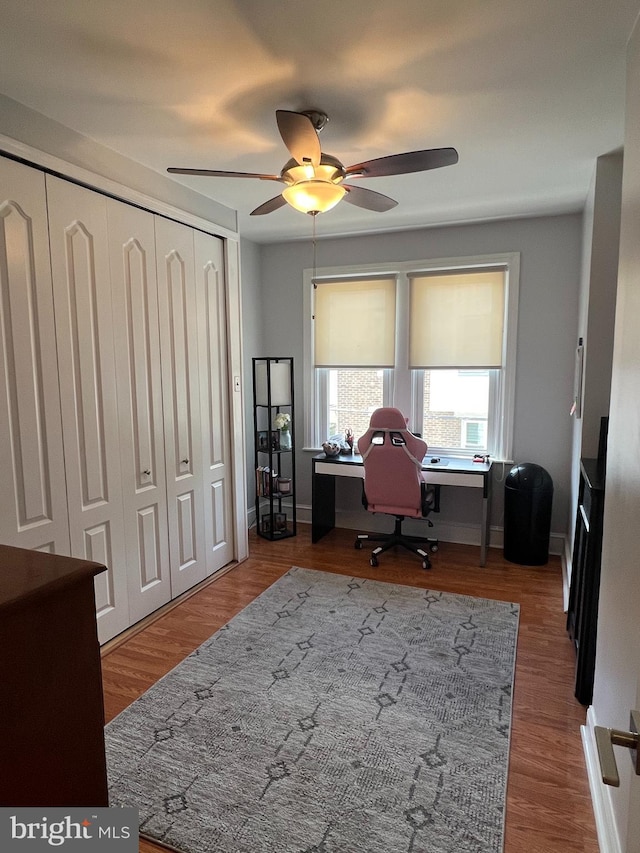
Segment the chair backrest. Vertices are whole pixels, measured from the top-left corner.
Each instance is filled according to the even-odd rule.
[[[368,511],[413,517],[422,517],[421,464],[427,450],[427,444],[408,430],[403,414],[397,408],[385,407],[374,411],[371,417],[369,429],[357,442],[359,453],[363,456],[364,470],[364,485]]]

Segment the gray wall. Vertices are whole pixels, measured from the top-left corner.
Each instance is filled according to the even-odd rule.
[[[365,263],[477,255],[502,252],[521,252],[521,267],[514,445],[515,462],[533,461],[548,469],[555,483],[552,531],[566,535],[571,486],[572,424],[569,414],[572,397],[581,259],[582,219],[580,214],[512,220],[318,241],[317,267]],[[303,297],[302,270],[312,267],[312,241],[264,245],[260,251],[264,355],[291,355],[295,357],[296,429],[298,436],[303,436]],[[443,502],[442,521],[477,523],[477,507],[469,490],[458,489]],[[298,505],[311,505],[310,471],[312,451],[303,451],[298,441]],[[492,524],[503,525],[503,466],[497,465]],[[356,507],[360,495],[356,489],[346,497]]]
[[[596,457],[598,451],[600,419],[609,414],[619,249],[623,155],[618,152],[598,158],[583,213],[583,245],[578,327],[576,345],[580,336],[584,343],[582,410],[580,416],[576,417],[573,431],[572,470],[572,499],[570,505],[568,556],[570,562],[575,531],[575,510],[578,498],[579,466],[581,457]]]
[[[582,332],[585,342],[584,387],[582,437],[582,455],[597,457],[600,423],[600,418],[609,413],[619,250],[623,157],[620,153],[598,158],[596,169],[596,181],[587,316]]]
[[[261,247],[257,244],[242,238],[240,242],[240,269],[242,288],[243,374],[247,460],[247,494],[248,508],[253,507],[255,500],[255,478],[253,428],[252,358],[263,356],[264,342],[263,306],[260,263]]]

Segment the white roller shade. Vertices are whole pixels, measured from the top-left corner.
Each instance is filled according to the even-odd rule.
[[[393,368],[395,359],[396,279],[390,278],[320,281],[314,292],[314,338],[315,344],[314,363],[316,367],[352,367]]]
[[[410,343],[410,368],[422,369],[445,368],[500,368],[502,364],[506,269],[495,269],[419,275],[411,277],[409,345]]]

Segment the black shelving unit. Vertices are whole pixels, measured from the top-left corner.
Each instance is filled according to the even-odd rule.
[[[254,455],[256,479],[256,524],[258,535],[271,541],[297,535],[295,487],[296,480],[295,467],[294,381],[293,357],[265,357],[253,359],[254,439]],[[288,446],[282,433],[277,427],[277,415],[289,415]]]
[[[604,505],[604,491],[605,477],[602,463],[595,459],[582,458],[580,466],[580,477],[575,536],[572,563],[572,574],[567,621],[567,630],[576,650],[576,665],[575,696],[582,705],[589,705],[592,699],[597,632],[598,601],[599,595]]]

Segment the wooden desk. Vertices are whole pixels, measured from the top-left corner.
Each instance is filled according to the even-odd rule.
[[[345,455],[329,458],[323,453],[312,458],[312,543],[316,542],[335,527],[335,486],[337,477],[364,478],[363,458],[357,454]],[[482,489],[482,513],[480,565],[485,566],[490,537],[491,463],[476,463],[472,459],[440,457],[440,463],[430,464],[431,454],[424,459],[422,468],[426,482],[443,486],[459,486]]]

